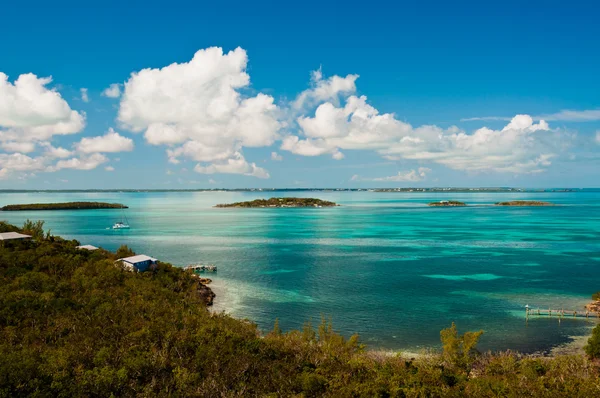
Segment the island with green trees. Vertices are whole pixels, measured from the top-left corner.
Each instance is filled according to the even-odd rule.
[[[440,350],[431,349],[419,355],[368,351],[357,335],[347,338],[335,332],[330,321],[323,320],[316,329],[308,322],[302,330],[282,331],[275,319],[272,331],[262,331],[250,321],[236,319],[223,312],[209,312],[205,286],[197,275],[160,261],[152,271],[131,272],[118,265],[117,259],[135,254],[125,245],[114,253],[103,249],[91,251],[78,249],[79,242],[54,236],[43,230],[43,222],[28,222],[21,229],[0,221],[0,232],[26,233],[34,238],[0,246],[0,396],[184,396],[221,397],[225,396],[322,397],[479,397],[512,396],[593,397],[600,391],[600,368],[596,361],[600,356],[600,326],[596,326],[583,354],[543,357],[512,352],[482,353],[476,350],[482,331],[459,333],[455,324],[440,332]]]
[[[549,202],[542,201],[524,200],[516,200],[514,201],[510,201],[498,202],[494,204],[497,206],[552,206],[555,205]]]
[[[311,207],[334,207],[339,205],[333,202],[312,198],[284,197],[275,197],[268,199],[258,199],[250,201],[227,204],[218,204],[214,207],[223,208],[288,208]]]
[[[443,201],[429,203],[428,206],[435,207],[461,207],[466,206],[466,203],[458,201],[451,201],[441,200]]]
[[[19,204],[7,205],[0,208],[3,211],[20,211],[43,210],[76,210],[99,209],[125,209],[129,207],[123,204],[115,203],[93,202],[66,202],[62,203],[46,203],[24,204]]]

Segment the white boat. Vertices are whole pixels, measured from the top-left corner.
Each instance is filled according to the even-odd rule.
[[[120,222],[116,222],[112,227],[112,229],[128,229],[131,227],[126,223]]]
[[[121,220],[125,219],[124,220],[126,221],[118,221],[113,224],[112,229],[129,229],[130,227],[126,216],[123,210],[121,208],[122,216]]]

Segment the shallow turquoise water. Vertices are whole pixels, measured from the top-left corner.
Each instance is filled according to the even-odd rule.
[[[283,328],[299,328],[307,320],[318,323],[322,315],[333,318],[334,328],[347,335],[357,332],[370,347],[410,350],[439,345],[439,331],[455,320],[460,330],[484,329],[483,349],[516,349],[529,352],[543,350],[568,341],[570,336],[588,333],[595,320],[524,319],[524,305],[581,309],[593,292],[600,291],[600,193],[448,193],[301,192],[271,193],[249,192],[177,192],[101,193],[1,193],[0,204],[89,200],[120,202],[130,206],[126,213],[132,228],[123,232],[107,229],[120,218],[120,210],[8,212],[1,217],[19,225],[26,219],[44,219],[53,233],[111,250],[124,243],[141,252],[180,266],[198,262],[215,263],[220,271],[212,276],[217,297],[215,308],[256,322],[262,329],[270,329],[277,317]],[[343,207],[314,209],[215,209],[213,204],[284,195],[317,197],[341,203]],[[503,208],[488,206],[496,201],[518,199],[548,200],[562,206],[534,208]],[[463,200],[473,206],[466,208],[427,208],[426,202],[445,199]]]

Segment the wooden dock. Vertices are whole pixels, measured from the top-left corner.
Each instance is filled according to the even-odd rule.
[[[201,272],[205,271],[210,272],[216,272],[218,268],[214,265],[198,264],[191,264],[184,267],[184,270],[190,270],[196,272]]]
[[[526,306],[526,317],[533,316],[543,316],[563,318],[567,317],[576,318],[600,318],[600,312],[594,312],[587,310],[583,310],[579,311],[575,310],[553,309],[534,308]]]

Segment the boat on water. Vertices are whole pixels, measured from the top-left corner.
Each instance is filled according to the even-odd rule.
[[[120,222],[116,222],[112,227],[112,229],[129,229],[130,227],[128,223]]]
[[[121,210],[122,214],[122,220],[120,221],[115,222],[113,226],[112,225],[112,229],[129,229],[130,227],[129,223],[125,214],[123,210]],[[126,221],[121,221],[124,219]]]

